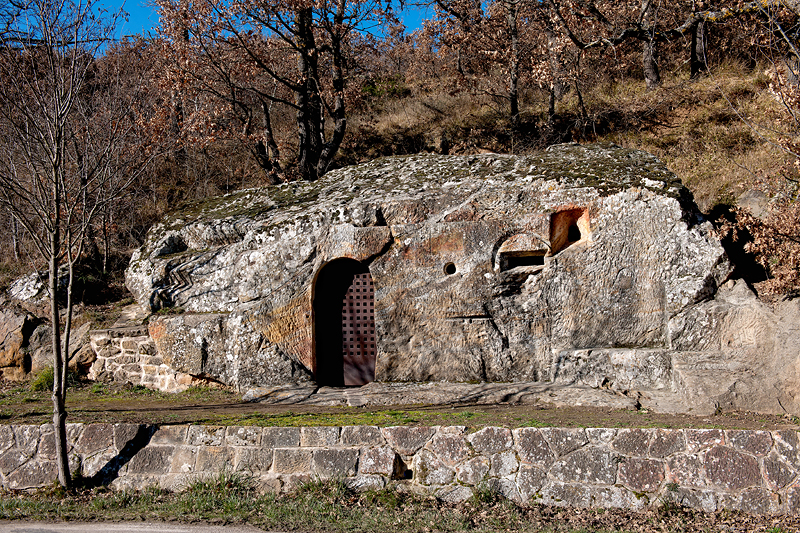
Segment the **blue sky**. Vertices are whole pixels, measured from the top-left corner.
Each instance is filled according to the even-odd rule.
[[[151,0],[127,0],[124,4],[123,8],[129,15],[128,21],[123,24],[119,34],[121,36],[145,33],[149,31],[155,31],[158,24],[158,16],[154,8],[150,6]],[[409,32],[416,29],[421,25],[421,21],[426,17],[426,13],[422,9],[407,10],[401,17],[406,27]],[[104,5],[110,10],[117,10],[123,4],[112,0]]]

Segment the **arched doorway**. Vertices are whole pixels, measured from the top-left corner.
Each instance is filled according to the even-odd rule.
[[[351,259],[337,259],[325,265],[317,277],[314,289],[315,375],[318,384],[332,386],[359,386],[374,381],[375,373],[376,350],[374,316],[374,290],[371,276],[366,265]]]

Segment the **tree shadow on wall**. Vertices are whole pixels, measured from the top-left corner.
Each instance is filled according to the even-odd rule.
[[[83,488],[94,488],[102,486],[106,486],[110,484],[119,477],[120,470],[127,464],[143,449],[148,445],[152,437],[158,429],[158,426],[148,425],[140,425],[132,439],[131,437],[119,453],[105,464],[97,473],[90,477],[82,479],[75,484]]]

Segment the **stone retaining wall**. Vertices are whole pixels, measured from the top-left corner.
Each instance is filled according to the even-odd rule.
[[[761,431],[698,429],[605,429],[523,428],[512,430],[492,426],[470,434],[462,427],[379,427],[366,426],[289,428],[68,424],[71,467],[95,484],[109,484],[115,488],[142,488],[152,484],[176,490],[195,480],[224,470],[249,474],[267,491],[289,491],[314,478],[339,478],[356,488],[381,488],[389,485],[401,490],[429,492],[446,501],[466,500],[478,486],[492,489],[518,502],[560,506],[644,508],[667,501],[707,511],[729,509],[758,514],[800,513],[800,442],[797,431]],[[26,489],[48,484],[56,477],[52,425],[34,426],[0,426],[0,480],[5,489]]]
[[[129,382],[135,385],[141,385],[166,392],[179,392],[191,386],[196,380],[190,375],[176,371],[166,364],[158,353],[155,344],[149,334],[147,325],[90,331],[89,335],[91,346],[97,357],[89,370],[88,377],[96,381],[115,381],[121,383]]]

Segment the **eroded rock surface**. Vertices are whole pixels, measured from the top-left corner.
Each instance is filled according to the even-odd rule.
[[[743,284],[733,284],[715,297],[732,270],[727,256],[676,177],[651,155],[614,146],[568,146],[529,156],[419,156],[383,159],[331,172],[318,182],[289,184],[267,189],[243,191],[204,202],[171,217],[152,229],[144,246],[135,253],[125,279],[140,304],[149,309],[180,307],[185,313],[151,318],[150,333],[164,361],[180,372],[208,377],[241,389],[316,379],[325,384],[331,365],[325,358],[341,337],[329,335],[329,321],[341,327],[341,316],[320,305],[324,268],[342,257],[359,262],[374,283],[374,378],[379,381],[538,381],[631,391],[650,391],[699,398],[687,407],[700,411],[726,406],[798,412],[795,356],[782,346],[798,323],[792,303],[774,310],[758,302]],[[750,358],[765,358],[765,351],[781,355],[752,365]],[[756,385],[768,373],[772,390]]]

